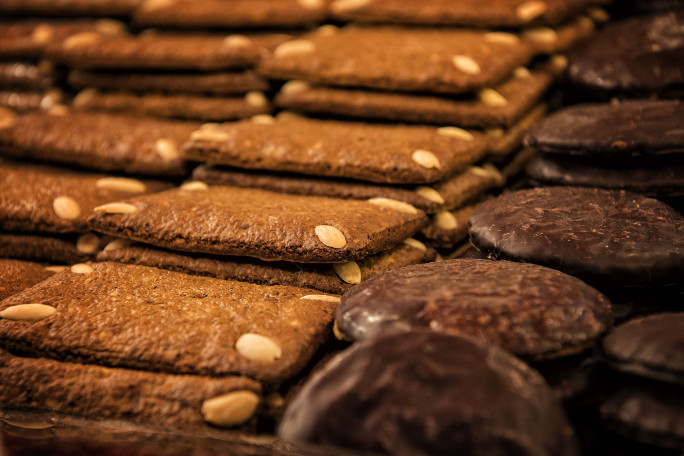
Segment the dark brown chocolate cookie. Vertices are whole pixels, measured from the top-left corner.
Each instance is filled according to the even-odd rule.
[[[24,290],[54,274],[54,272],[48,269],[43,265],[36,263],[11,259],[0,258],[0,301],[12,295]]]
[[[578,451],[571,430],[553,394],[540,375],[519,360],[499,349],[468,338],[427,332],[412,332],[385,336],[357,343],[334,359],[308,381],[287,409],[278,431],[280,437],[290,440],[332,444],[384,454],[403,455],[431,455],[452,454],[456,448],[464,454],[510,455],[577,455]]]
[[[684,313],[663,313],[635,319],[621,325],[608,335],[603,343],[604,352],[615,369],[644,377],[649,377],[684,385],[684,328]]]
[[[679,11],[650,16],[638,16],[608,25],[583,47],[570,54],[569,78],[574,84],[589,90],[606,94],[621,93],[635,94],[656,93],[663,95],[668,92],[676,94],[681,93],[684,82],[684,69],[681,63],[684,59],[684,11]]]
[[[236,187],[205,187],[198,189],[183,187],[142,198],[128,199],[120,203],[101,206],[89,221],[94,230],[175,250],[216,254],[247,256],[270,260],[322,263],[354,261],[390,248],[416,233],[427,219],[424,213],[405,203],[382,198],[360,201],[321,197],[283,194],[256,189],[247,189]]]
[[[280,286],[266,286],[194,276],[148,267],[105,262],[75,265],[29,289],[5,299],[0,305],[0,343],[11,350],[64,360],[73,360],[113,367],[122,367],[170,373],[217,376],[242,375],[261,380],[273,388],[298,373],[329,335],[337,300],[310,289]]]
[[[499,346],[515,354],[536,357],[562,352],[582,350],[595,341],[612,323],[610,303],[602,294],[574,277],[541,266],[500,261],[457,259],[402,268],[376,277],[346,292],[337,310],[337,321],[340,331],[354,340],[362,340],[389,333],[423,328],[445,333],[469,335]]]
[[[75,113],[56,115],[45,113],[29,113],[17,116],[0,125],[0,155],[49,161],[105,171],[164,176],[183,176],[186,172],[186,164],[180,155],[180,147],[198,127],[198,123],[154,119],[137,115],[94,113]]]
[[[525,141],[527,145],[546,153],[554,153],[568,155],[580,155],[626,157],[643,155],[647,156],[673,154],[684,154],[684,130],[681,123],[684,118],[684,103],[678,100],[641,100],[639,101],[627,101],[616,104],[584,104],[567,107],[548,116],[531,128]]]
[[[494,257],[527,261],[552,267],[581,278],[597,286],[611,284],[633,285],[660,284],[680,281],[684,273],[684,218],[672,208],[657,200],[628,192],[576,187],[547,187],[513,192],[482,203],[469,220],[471,240],[476,247]]]

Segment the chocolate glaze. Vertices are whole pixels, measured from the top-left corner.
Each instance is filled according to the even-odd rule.
[[[361,340],[392,332],[423,328],[445,333],[469,335],[498,345],[518,355],[538,355],[588,344],[611,326],[612,320],[609,302],[602,294],[579,280],[555,270],[535,265],[500,261],[456,259],[442,262],[406,267],[383,274],[354,287],[343,295],[341,303],[337,309],[338,328],[352,339]]]
[[[482,203],[469,220],[471,241],[476,247],[492,256],[527,261],[552,267],[582,278],[592,284],[602,285],[611,284],[636,285],[678,282],[684,274],[684,218],[672,208],[657,200],[628,192],[576,187],[545,187],[512,192]]]
[[[433,455],[448,454],[479,455],[572,455],[578,452],[572,433],[558,404],[541,376],[516,358],[499,349],[468,338],[427,332],[415,332],[389,335],[357,343],[337,357],[309,380],[287,410],[278,432],[280,437],[290,440],[331,443],[346,447],[398,455]]]
[[[646,155],[684,154],[684,128],[682,122],[684,118],[684,104],[678,100],[642,100],[624,102],[617,104],[585,104],[568,107],[548,116],[531,128],[525,140],[526,144],[546,153],[573,155],[613,156],[623,158],[631,156]]]
[[[603,92],[662,92],[666,90],[680,88],[684,83],[684,67],[681,63],[684,59],[684,10],[644,17],[636,17],[608,25],[591,40],[585,47],[570,54],[568,72],[570,80],[575,84]]]
[[[603,342],[604,352],[616,369],[641,376],[653,378],[676,383],[684,385],[684,313],[662,313],[632,320],[616,328]]]

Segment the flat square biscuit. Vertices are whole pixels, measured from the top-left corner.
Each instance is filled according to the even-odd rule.
[[[41,264],[37,263],[6,258],[0,258],[0,301],[12,295],[24,290],[53,275],[54,273]]]
[[[271,285],[289,285],[315,289],[328,293],[342,294],[355,284],[393,269],[434,260],[435,251],[427,248],[418,241],[409,239],[387,251],[372,255],[354,263],[344,263],[342,267],[337,264],[312,264],[258,260],[254,258],[191,254],[156,248],[146,244],[134,244],[122,238],[111,242],[97,256],[97,261],[111,261],[155,267],[197,275]]]
[[[93,259],[95,254],[109,242],[110,238],[99,236],[93,233],[54,235],[42,233],[18,232],[0,232],[0,256],[11,258],[39,261],[60,264],[73,264]]]
[[[68,40],[48,47],[46,55],[55,62],[75,68],[96,69],[122,69],[131,70],[142,69],[165,70],[200,70],[207,71],[248,68],[253,67],[259,59],[260,53],[279,44],[288,39],[289,35],[276,34],[246,35],[216,35],[152,33],[133,36],[108,36],[101,33],[85,32],[71,36]]]
[[[199,123],[164,120],[132,115],[97,113],[74,113],[52,115],[45,113],[27,113],[4,121],[0,126],[0,155],[55,162],[104,171],[163,176],[183,176],[186,172],[186,164],[178,150],[194,130],[199,127]]]
[[[219,97],[215,95],[207,96],[188,94],[173,94],[137,93],[120,91],[114,92],[103,92],[93,89],[84,89],[73,99],[72,107],[77,111],[97,111],[127,113],[174,119],[184,119],[208,121],[222,121],[246,118],[261,114],[267,114],[271,112],[270,102],[262,92],[250,92],[243,96],[229,97],[225,96]]]
[[[317,176],[340,177],[382,183],[422,183],[442,180],[464,169],[484,156],[488,140],[483,134],[455,129],[442,130],[435,127],[373,124],[311,119],[282,112],[277,118],[258,118],[204,128],[192,134],[191,139],[184,147],[185,158],[242,168],[292,172]]]
[[[329,335],[338,299],[304,288],[260,285],[195,276],[148,267],[105,262],[80,265],[59,273],[26,291],[12,296],[0,303],[0,337],[3,346],[21,352],[113,367],[122,367],[170,373],[217,376],[242,375],[261,381],[271,388],[297,374]],[[23,309],[12,307],[29,303],[42,303],[45,317],[37,321],[11,320],[6,316],[20,314]]]
[[[533,24],[554,25],[568,20],[594,2],[593,0],[464,0],[426,0],[419,2],[408,2],[400,0],[334,0],[330,6],[332,17],[339,20],[361,22],[390,23],[425,25],[449,25],[483,27],[526,27]]]
[[[37,110],[48,111],[59,104],[63,99],[63,94],[60,89],[44,90],[36,90],[11,89],[7,90],[0,90],[0,107],[6,108],[16,112],[39,111]],[[7,115],[0,114],[0,118],[7,118]],[[0,130],[2,126],[0,123]]]
[[[120,22],[109,20],[85,21],[60,21],[52,20],[48,21],[28,20],[19,20],[0,22],[0,56],[16,58],[38,58],[43,56],[48,45],[62,42],[71,35],[87,31],[96,31],[100,33],[113,35],[120,34],[125,30],[125,26]],[[9,6],[7,0],[3,0],[0,4],[0,13]]]
[[[127,90],[139,92],[209,94],[222,95],[244,93],[251,91],[264,91],[269,89],[268,81],[253,71],[229,72],[178,72],[174,73],[162,71],[158,72],[118,72],[74,70],[68,74],[67,81],[70,86],[79,89],[92,88],[110,90]]]
[[[320,86],[313,86],[303,81],[293,81],[285,84],[275,98],[275,103],[279,107],[307,113],[330,114],[348,117],[443,125],[452,125],[469,128],[508,127],[536,104],[553,81],[555,73],[559,73],[552,64],[530,70],[522,67],[513,72],[513,77],[497,86],[480,90],[477,94],[449,97],[442,95],[396,93]]]
[[[146,0],[135,11],[133,15],[133,23],[139,26],[158,26],[178,28],[193,28],[197,29],[216,28],[273,28],[311,26],[323,22],[327,14],[327,4],[329,0],[232,0],[228,6],[224,0],[204,0],[200,2],[192,0],[167,0],[163,1]]]
[[[125,16],[129,15],[141,0],[118,0],[114,1],[108,0],[3,0],[0,4],[0,12],[9,14],[24,15],[69,16]]]
[[[414,234],[426,221],[425,213],[401,202],[381,200],[357,201],[331,198],[282,194],[256,189],[247,189],[236,187],[206,187],[198,189],[186,187],[124,200],[122,205],[101,207],[88,221],[93,230],[175,250],[216,254],[247,256],[270,260],[323,263],[354,261],[388,249]]]
[[[347,26],[339,29],[324,28],[282,44],[260,61],[258,68],[263,75],[278,79],[301,79],[317,84],[399,91],[420,91],[446,93],[459,93],[470,92],[499,83],[508,77],[515,68],[527,64],[535,52],[527,41],[502,40],[497,36],[485,31],[464,29],[444,29],[406,28],[387,26],[371,27]]]
[[[307,176],[254,172],[225,167],[200,165],[193,171],[192,178],[212,185],[227,185],[250,188],[259,188],[265,190],[298,195],[312,195],[348,199],[366,200],[372,198],[387,198],[405,202],[430,214],[460,206],[482,192],[502,185],[502,178],[498,171],[490,165],[481,166],[473,166],[444,180],[428,185],[417,186],[413,185],[399,186],[374,184],[348,180],[324,178],[316,178]]]
[[[169,184],[151,181],[141,181],[125,178],[116,178],[108,175],[79,172],[42,165],[0,161],[0,174],[3,179],[3,185],[0,189],[0,229],[7,231],[22,231],[60,233],[88,231],[86,219],[95,207],[110,202],[147,191],[157,191],[168,188]]]
[[[47,89],[54,86],[56,82],[57,74],[54,70],[53,66],[47,61],[43,61],[39,64],[26,61],[18,61],[12,61],[0,62],[0,87],[7,88],[36,89]]]
[[[64,362],[50,359],[19,357],[0,349],[0,382],[4,385],[0,392],[0,401],[3,406],[62,413],[86,417],[93,420],[116,419],[173,429],[194,430],[211,429],[207,417],[205,404],[212,399],[233,393],[227,397],[249,397],[254,407],[260,403],[261,387],[258,382],[241,376],[224,376],[220,378],[194,375],[174,375],[149,371],[107,367],[73,362]],[[238,418],[233,427],[247,429],[254,423],[254,410]],[[0,320],[15,325],[28,324]]]

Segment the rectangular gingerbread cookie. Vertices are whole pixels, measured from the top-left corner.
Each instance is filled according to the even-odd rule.
[[[51,234],[41,233],[0,231],[0,257],[15,258],[61,264],[72,264],[93,259],[96,253],[104,247],[111,239],[90,232],[86,233]]]
[[[89,225],[96,231],[127,238],[174,250],[227,255],[247,256],[269,260],[321,263],[354,261],[388,249],[414,234],[426,221],[425,213],[403,202],[381,198],[364,201],[282,194],[256,189],[222,186],[210,187],[205,185],[183,185],[180,188],[100,206],[89,220]]]
[[[390,250],[369,256],[354,263],[334,264],[312,264],[271,261],[264,261],[247,257],[232,257],[228,256],[186,253],[157,248],[144,244],[136,243],[123,239],[112,240],[97,256],[97,261],[117,261],[123,263],[149,266],[197,275],[271,285],[288,285],[315,289],[328,293],[342,294],[355,284],[387,271],[401,267],[435,260],[435,250],[428,249],[417,240],[410,238]]]
[[[46,113],[28,113],[4,120],[0,125],[0,154],[17,158],[43,160],[103,171],[162,176],[182,176],[186,174],[186,162],[180,155],[179,148],[200,125],[197,123],[154,119],[137,115],[67,112],[57,116]]]
[[[170,0],[164,1],[146,0],[133,13],[133,23],[138,26],[205,29],[212,28],[234,29],[239,28],[286,28],[310,26],[323,22],[327,15],[327,5],[330,0],[231,0],[228,6],[224,0]]]
[[[19,357],[0,348],[0,403],[4,408],[10,407],[85,417],[95,420],[122,420],[168,429],[201,431],[210,430],[212,426],[248,429],[253,428],[257,407],[262,402],[261,395],[262,389],[259,383],[246,377],[229,375],[220,377],[193,375],[176,375],[145,370],[119,368],[42,358]],[[231,413],[231,401],[243,399],[245,407],[244,413]],[[28,325],[25,321],[0,320],[11,325]],[[216,420],[223,412],[225,420]]]
[[[71,36],[63,42],[49,46],[45,54],[55,62],[75,68],[87,69],[148,70],[196,70],[209,71],[250,68],[256,64],[262,52],[274,47],[287,40],[290,36],[281,34],[231,35],[151,33],[138,35],[110,36],[96,32],[84,32]]]
[[[87,218],[97,206],[134,195],[161,190],[170,187],[167,183],[118,177],[101,174],[81,172],[39,164],[0,161],[0,174],[4,184],[0,189],[0,229],[6,231],[57,233],[82,232],[88,231]]]
[[[165,94],[122,92],[104,92],[93,89],[84,89],[73,100],[72,107],[77,111],[99,111],[117,113],[131,113],[171,119],[183,119],[207,121],[221,121],[241,119],[272,112],[270,103],[262,92],[253,91],[243,96],[221,97],[215,95],[207,96],[191,94]]]
[[[244,168],[356,179],[380,183],[421,183],[438,181],[447,178],[479,160],[485,155],[488,140],[484,134],[451,128],[439,129],[435,127],[376,124],[311,119],[288,113],[281,113],[276,118],[260,117],[239,122],[208,126],[192,134],[191,139],[184,148],[185,157],[193,160]]]
[[[408,203],[430,214],[460,206],[480,193],[501,186],[503,181],[500,174],[494,167],[487,165],[485,167],[473,166],[444,180],[432,184],[419,186],[412,185],[398,186],[376,184],[340,179],[318,178],[300,175],[257,172],[218,166],[199,165],[192,173],[193,179],[212,185],[227,185],[268,190],[283,193],[323,196],[348,199],[388,198]]]
[[[128,90],[138,92],[179,93],[210,94],[215,95],[244,94],[251,91],[264,91],[269,89],[268,81],[251,70],[231,72],[165,72],[161,71],[137,72],[113,72],[101,71],[73,70],[68,74],[67,81],[70,86],[79,89],[91,88],[109,90]]]
[[[28,290],[11,296],[0,303],[0,343],[7,349],[29,354],[101,365],[179,374],[218,376],[239,375],[262,381],[269,388],[274,388],[299,372],[329,335],[338,298],[305,288],[261,285],[196,276],[149,267],[105,262],[74,265],[71,269],[58,273]],[[39,304],[28,307],[24,304]]]
[[[325,86],[313,86],[304,81],[290,81],[283,86],[275,98],[275,104],[279,107],[301,112],[380,120],[443,125],[452,125],[468,128],[481,128],[508,127],[539,101],[554,79],[554,75],[558,74],[563,68],[557,70],[551,63],[530,69],[521,66],[513,72],[513,77],[492,88],[484,88],[473,94],[453,96],[388,92],[338,88]],[[512,39],[519,40],[515,35],[509,34]]]
[[[515,68],[526,65],[534,55],[533,47],[525,40],[500,40],[500,34],[479,30],[459,29],[406,28],[387,26],[369,27],[348,26],[341,28],[323,28],[293,40],[281,44],[271,53],[264,56],[258,66],[260,72],[269,77],[279,79],[300,79],[316,84],[409,92],[464,93],[495,85],[509,77]]]
[[[531,25],[554,25],[565,21],[576,15],[595,1],[593,0],[460,0],[426,0],[418,2],[408,2],[400,0],[333,0],[330,6],[332,17],[344,21],[428,25],[443,25],[481,27],[499,27],[504,28],[527,27]]]

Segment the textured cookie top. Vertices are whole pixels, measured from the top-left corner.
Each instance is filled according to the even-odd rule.
[[[0,300],[4,299],[25,289],[51,276],[55,273],[47,269],[42,265],[37,263],[12,259],[0,259]]]
[[[0,153],[14,157],[35,159],[74,165],[98,170],[139,174],[180,176],[185,174],[185,161],[180,157],[179,148],[198,127],[197,123],[159,120],[133,115],[117,115],[98,113],[68,113],[64,115],[52,115],[44,113],[28,113],[7,120],[0,125]]]
[[[0,174],[3,180],[3,185],[0,189],[0,229],[10,231],[31,231],[59,233],[88,231],[86,220],[96,206],[131,196],[151,191],[158,191],[169,187],[169,184],[81,172],[41,165],[0,161]]]
[[[678,100],[641,100],[622,102],[618,104],[585,104],[571,106],[555,112],[539,122],[530,130],[525,143],[543,152],[571,155],[614,156],[658,155],[684,153],[684,130],[681,123],[684,118],[684,103]]]
[[[240,35],[154,34],[131,36],[106,36],[100,33],[85,32],[71,37],[62,43],[50,46],[47,51],[47,55],[56,62],[77,68],[136,69],[171,69],[214,70],[251,67],[256,63],[263,49],[271,48],[288,39],[289,35],[275,34],[254,35],[250,36]]]
[[[142,0],[118,0],[114,1],[104,0],[3,0],[0,4],[0,12],[25,15],[68,16],[124,16],[129,15],[140,2]]]
[[[606,337],[603,344],[604,351],[614,366],[620,370],[642,376],[655,378],[675,383],[684,384],[684,313],[664,313],[635,319],[621,325]]]
[[[340,29],[325,28],[282,44],[260,61],[259,70],[266,76],[283,79],[303,79],[315,83],[403,91],[422,91],[452,93],[461,93],[497,83],[506,78],[517,66],[524,65],[531,59],[533,52],[531,45],[525,41],[505,39],[501,40],[498,35],[482,31],[462,29],[434,29],[389,27],[366,27],[348,26]]]
[[[462,0],[458,1],[448,0],[428,0],[417,2],[408,2],[400,0],[334,0],[330,7],[333,17],[343,20],[352,20],[360,22],[382,22],[427,25],[425,24],[494,27],[521,27],[540,24],[553,25],[568,20],[594,1],[590,0]]]
[[[399,455],[448,455],[458,448],[469,454],[510,454],[513,447],[518,454],[542,454],[575,455],[577,450],[571,431],[553,394],[540,375],[516,358],[500,349],[468,338],[427,332],[411,332],[380,337],[355,344],[330,362],[307,382],[288,408],[278,430],[278,436],[290,440],[335,444],[356,449]]]
[[[297,373],[306,363],[328,334],[337,301],[329,299],[301,299],[308,295],[321,295],[308,289],[280,286],[266,286],[194,276],[147,267],[105,262],[79,265],[55,275],[41,284],[7,299],[0,304],[0,339],[4,345],[32,353],[110,366],[137,368],[153,371],[219,376],[226,375],[244,375],[275,385]],[[20,318],[28,312],[18,306],[29,303],[41,304],[51,312],[40,319]],[[10,320],[7,315],[20,315]]]
[[[372,254],[388,249],[414,234],[426,222],[425,214],[405,203],[391,200],[355,201],[321,197],[282,194],[262,190],[233,187],[212,187],[202,190],[193,190],[180,188],[144,197],[124,200],[125,211],[104,207],[90,219],[90,225],[96,230],[176,250],[256,257],[260,259],[331,263],[357,260]]]
[[[608,25],[585,46],[570,54],[569,78],[575,83],[595,90],[607,92],[653,92],[662,93],[670,89],[679,91],[684,83],[684,69],[681,63],[684,59],[684,11],[679,11],[650,16],[637,17]]]
[[[321,23],[327,14],[327,6],[328,0],[231,0],[228,6],[224,0],[204,0],[200,2],[193,0],[148,0],[143,2],[133,15],[133,20],[136,25],[147,26],[170,26],[176,28],[243,28],[296,27]]]
[[[496,256],[546,265],[580,277],[592,284],[637,284],[660,283],[681,279],[684,272],[684,219],[677,211],[657,200],[627,192],[575,187],[546,187],[509,193],[483,203],[469,219],[471,240],[478,248]]]
[[[610,304],[602,294],[574,277],[541,266],[503,261],[473,260],[452,260],[443,262],[406,267],[380,275],[355,287],[343,295],[337,314],[338,328],[353,340],[362,340],[388,333],[422,328],[445,333],[470,335],[497,345],[517,355],[539,356],[565,349],[581,349],[591,343],[612,324]]]
[[[422,126],[386,125],[309,119],[289,114],[282,114],[274,119],[266,118],[267,122],[245,121],[234,123],[227,123],[198,131],[184,147],[185,156],[191,159],[243,168],[285,171],[322,176],[332,176],[386,183],[417,183],[432,182],[449,177],[482,158],[486,152],[487,137],[479,133],[448,130]]]

